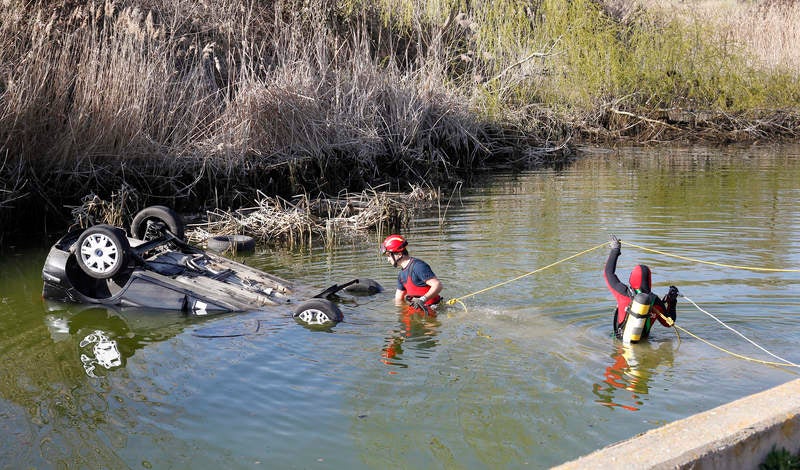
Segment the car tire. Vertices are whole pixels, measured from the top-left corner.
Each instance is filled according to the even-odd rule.
[[[373,295],[383,291],[383,287],[379,283],[372,279],[365,278],[361,278],[358,283],[352,284],[343,289],[349,293],[359,295]]]
[[[101,224],[86,229],[77,240],[74,253],[80,268],[91,277],[97,279],[107,279],[115,276],[128,267],[128,258],[130,246],[127,238],[122,230],[111,225]]]
[[[145,241],[151,239],[148,235],[147,231],[149,222],[162,223],[177,239],[184,240],[185,234],[185,226],[182,217],[169,207],[157,205],[148,207],[137,213],[131,224],[131,234],[134,238]]]
[[[343,314],[336,304],[326,299],[313,298],[300,304],[294,311],[293,318],[306,325],[327,325],[337,323],[343,321]]]
[[[256,244],[254,238],[246,235],[222,235],[209,238],[207,242],[208,249],[218,252],[224,252],[230,250],[234,252],[246,252],[254,250]]]

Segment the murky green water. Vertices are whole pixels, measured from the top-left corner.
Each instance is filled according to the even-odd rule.
[[[193,320],[171,313],[118,311],[45,304],[41,298],[41,267],[47,250],[4,253],[0,267],[0,467],[15,468],[547,468],[658,426],[796,378],[798,369],[741,360],[687,335],[656,325],[649,342],[626,349],[610,337],[612,300],[601,278],[607,250],[605,246],[525,277],[506,282],[603,243],[613,231],[626,242],[684,257],[740,266],[800,269],[800,146],[780,148],[589,151],[568,169],[491,177],[483,188],[464,191],[417,221],[408,234],[411,253],[428,261],[445,284],[447,297],[463,299],[434,320],[406,321],[390,301],[395,271],[377,255],[378,236],[328,252],[321,249],[297,252],[262,251],[245,259],[247,263],[320,289],[355,277],[375,278],[390,290],[375,297],[342,297],[346,321],[327,333],[305,329],[277,310]],[[731,327],[778,356],[799,363],[800,273],[751,271],[703,264],[626,246],[619,264],[622,279],[637,262],[651,265],[655,291],[663,295],[670,284]],[[688,331],[727,350],[766,361],[776,361],[682,299],[677,323]],[[119,364],[98,358],[93,346],[101,339],[115,342],[122,358]]]

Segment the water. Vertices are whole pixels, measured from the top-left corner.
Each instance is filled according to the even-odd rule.
[[[319,289],[357,277],[373,278],[389,289],[374,297],[341,296],[346,321],[327,332],[305,329],[277,310],[193,320],[176,313],[128,312],[44,303],[41,298],[41,267],[47,249],[6,252],[0,263],[0,464],[4,468],[503,468],[547,468],[667,423],[797,378],[799,369],[743,360],[683,333],[656,325],[648,342],[627,349],[610,337],[613,300],[602,279],[606,246],[534,272],[604,243],[612,232],[628,243],[688,258],[740,266],[800,269],[800,147],[736,149],[612,150],[587,149],[578,161],[564,169],[491,176],[483,186],[447,197],[441,207],[420,215],[407,233],[411,253],[429,262],[445,285],[445,297],[461,299],[434,319],[408,321],[391,302],[396,271],[377,255],[378,236],[329,251],[319,248],[297,251],[262,250],[243,259],[249,264]],[[709,265],[647,251],[624,245],[618,273],[624,281],[633,265],[646,262],[653,270],[654,291],[662,296],[670,284],[731,327],[778,356],[799,363],[797,316],[800,311],[800,273],[751,271]],[[683,300],[679,301],[678,326],[726,350],[765,361],[777,361]],[[94,346],[108,342],[119,350],[120,364],[112,361]]]

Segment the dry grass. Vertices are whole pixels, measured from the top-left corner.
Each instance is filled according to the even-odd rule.
[[[0,223],[5,231],[39,207],[57,215],[86,193],[106,198],[127,185],[136,189],[144,202],[158,202],[185,211],[249,205],[248,195],[335,194],[388,184],[391,191],[401,191],[409,180],[437,188],[465,179],[477,168],[547,163],[570,157],[574,136],[665,141],[688,136],[718,141],[797,136],[793,114],[764,116],[765,102],[789,113],[798,101],[798,2],[734,3],[690,2],[642,0],[665,17],[681,17],[704,27],[666,30],[660,21],[637,21],[633,0],[607,1],[602,12],[595,0],[529,2],[499,1],[221,0],[213,2],[135,0],[121,3],[113,0],[0,0]],[[679,107],[716,119],[673,120],[665,114]],[[747,62],[773,70],[789,70],[787,76],[752,71]],[[753,52],[742,63],[736,56],[745,45]],[[710,44],[703,35],[714,30],[718,40]]]
[[[0,6],[0,151],[12,157],[2,168],[2,180],[27,182],[28,193],[4,193],[5,201],[18,200],[29,194],[55,212],[85,193],[107,196],[127,184],[137,187],[143,198],[186,208],[235,206],[243,202],[241,195],[260,190],[274,195],[355,190],[386,183],[398,189],[409,179],[434,184],[450,180],[503,154],[505,149],[537,147],[539,136],[520,132],[496,132],[497,123],[485,121],[470,110],[470,97],[452,85],[432,49],[428,58],[417,51],[413,63],[394,49],[391,28],[370,20],[366,10],[349,19],[340,17],[335,2],[326,0],[295,1],[291,0],[196,2],[173,0],[166,5],[147,2],[125,5],[112,1],[28,3],[21,0],[4,0]],[[558,147],[567,136],[553,132],[544,147]]]
[[[120,190],[113,193],[108,201],[95,194],[84,196],[79,206],[72,207],[73,224],[71,228],[85,228],[97,224],[108,224],[119,227],[127,227],[126,220],[130,220],[139,210],[138,206],[139,196],[136,190],[128,186],[123,186]]]
[[[398,230],[407,225],[415,212],[438,202],[440,197],[437,191],[413,184],[406,193],[385,191],[380,188],[371,188],[360,193],[343,193],[336,196],[321,196],[312,198],[307,195],[296,196],[290,200],[258,192],[254,205],[234,210],[215,209],[207,211],[202,222],[197,216],[186,227],[186,237],[189,242],[202,245],[211,237],[221,235],[250,235],[263,244],[292,246],[309,244],[322,239],[329,245],[344,241],[366,238],[370,231]],[[124,187],[105,200],[95,194],[89,194],[83,198],[80,205],[72,208],[73,228],[82,228],[101,223],[126,228],[139,210],[140,195],[132,187]]]
[[[371,189],[358,194],[343,193],[335,197],[310,198],[306,195],[298,196],[291,201],[278,197],[270,197],[260,192],[255,206],[231,211],[215,210],[207,212],[205,222],[192,224],[187,232],[187,240],[201,245],[211,236],[242,234],[251,236],[263,243],[294,246],[312,242],[317,239],[323,239],[330,245],[341,241],[365,237],[370,230],[381,231],[405,226],[415,210],[428,206],[438,199],[438,192],[415,186],[407,193],[386,192]]]
[[[6,153],[0,162],[0,210],[13,207],[14,201],[23,198],[27,196],[26,188],[27,182],[24,178],[24,170],[18,166],[23,163],[19,160],[10,161],[8,157],[8,153]]]
[[[648,9],[659,12],[662,16],[680,18],[693,23],[711,24],[722,39],[745,48],[755,66],[778,70],[785,70],[796,74],[800,73],[800,2],[789,0],[778,0],[747,2],[740,0],[701,0],[689,2],[681,0],[616,0],[613,4],[625,11],[630,11],[637,5],[641,5]]]

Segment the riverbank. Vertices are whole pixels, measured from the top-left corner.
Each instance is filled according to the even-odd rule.
[[[800,65],[780,57],[794,57],[800,7],[793,3],[772,2],[764,8],[731,2],[731,10],[710,22],[694,21],[692,12],[626,2],[546,1],[534,6],[443,1],[434,6],[414,0],[387,2],[273,0],[259,3],[226,0],[209,4],[174,0],[158,7],[143,2],[29,3],[13,0],[0,4],[0,132],[0,240],[25,239],[71,224],[70,209],[90,194],[107,200],[132,188],[142,197],[136,205],[166,204],[184,213],[251,206],[260,193],[278,197],[332,195],[385,185],[389,191],[406,191],[411,183],[433,189],[469,182],[482,170],[557,165],[570,161],[582,143],[658,145],[693,142],[716,144],[793,140],[800,138]],[[783,36],[788,41],[758,46],[757,38]]]
[[[591,469],[667,469],[699,468],[703,469],[760,468],[771,451],[785,449],[793,456],[800,450],[800,379],[790,382],[663,426],[554,468],[554,470]]]

